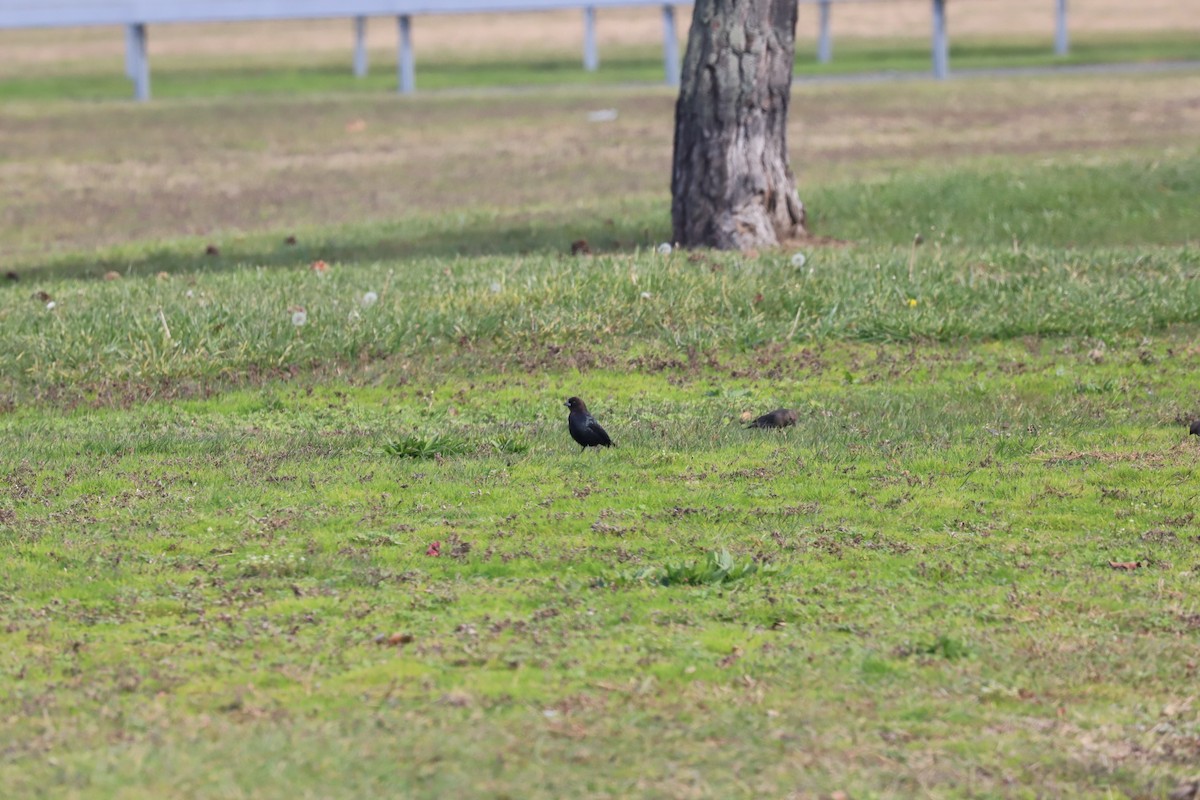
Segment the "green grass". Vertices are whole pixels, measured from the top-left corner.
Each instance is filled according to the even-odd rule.
[[[897,170],[887,178],[816,192],[812,197],[815,226],[843,239],[905,245],[918,233],[931,242],[959,249],[1004,248],[1019,252],[1025,243],[1065,251],[1089,251],[1108,247],[1197,241],[1194,221],[1200,213],[1200,160],[1193,151],[1180,158],[1160,154],[1144,159],[1068,164],[1055,163],[1026,167],[994,162],[989,166],[938,172]]]
[[[951,70],[980,70],[1132,63],[1148,63],[1196,60],[1198,52],[1196,38],[1186,33],[1154,34],[1091,35],[1071,39],[1068,56],[1054,56],[1052,32],[1048,30],[1048,35],[1041,39],[1001,37],[995,38],[955,37],[951,32],[949,60]],[[796,75],[811,76],[879,72],[924,72],[931,69],[931,52],[927,41],[876,39],[838,39],[835,35],[833,59],[829,64],[815,63],[815,47],[798,47]]]
[[[1196,515],[1195,373],[1200,366],[1196,220],[1200,153],[1143,141],[1071,158],[992,154],[945,166],[936,157],[804,186],[815,228],[835,241],[755,254],[656,253],[668,227],[662,195],[635,194],[304,228],[248,225],[204,256],[208,236],[137,239],[117,247],[20,255],[20,281],[0,286],[0,779],[10,797],[832,797],[1162,797],[1195,770],[1200,723],[1194,704],[1200,528]],[[238,150],[252,134],[229,128],[210,154],[192,105],[168,103],[121,139],[133,150],[176,126],[196,138],[196,163]],[[567,434],[563,399],[581,394],[619,446],[582,455]],[[783,431],[746,430],[744,420],[781,404],[798,410],[799,424]],[[496,118],[465,102],[454,125],[495,135]],[[30,105],[19,114],[52,130],[63,109]],[[997,97],[1037,91],[1007,84],[978,101],[1005,113]],[[50,204],[18,209],[36,232]],[[1101,79],[1090,85],[1109,94],[1145,85]],[[588,238],[593,256],[566,254],[576,237]],[[941,109],[935,96],[917,91],[908,102]],[[226,201],[252,216],[254,194]]]
[[[152,93],[156,99],[204,98],[305,93],[378,93],[396,91],[395,52],[383,51],[371,54],[372,71],[364,78],[353,77],[347,58],[293,58],[286,64],[219,60],[207,56],[152,58]],[[599,71],[585,72],[576,53],[545,53],[533,59],[526,54],[494,55],[481,59],[421,53],[417,60],[417,90],[475,89],[552,86],[588,86],[661,83],[664,79],[662,52],[656,48],[618,47],[606,48]],[[955,39],[951,44],[950,59],[952,71],[1196,60],[1198,50],[1195,37],[1187,34],[1160,34],[1094,35],[1072,41],[1069,56],[1054,56],[1051,40],[1020,38]],[[835,76],[884,72],[928,73],[931,56],[927,42],[898,39],[837,38],[833,62],[821,65],[815,61],[815,46],[802,41],[796,51],[796,74],[801,77]],[[81,68],[77,64],[66,70],[53,66],[34,71],[24,71],[0,81],[0,102],[101,99],[122,100],[130,96],[130,83],[118,69]]]
[[[243,94],[277,94],[337,92],[372,93],[394,92],[398,86],[393,54],[375,53],[375,69],[365,78],[356,78],[343,60],[283,67],[274,64],[252,69],[241,63],[223,64],[212,60],[152,63],[152,94],[158,99],[226,97]],[[603,71],[593,73],[583,70],[577,57],[546,57],[537,61],[517,58],[464,63],[419,60],[416,76],[418,90],[476,89],[525,86],[570,85],[593,85],[661,82],[663,78],[661,54],[657,59],[650,52],[606,58]],[[16,76],[0,83],[0,100],[23,101],[102,99],[126,99],[130,94],[130,82],[118,74],[47,74]]]
[[[1067,251],[1193,242],[1200,201],[1200,156],[1192,149],[1145,157],[1112,159],[1096,163],[1016,164],[998,159],[968,168],[906,171],[890,166],[866,181],[817,186],[803,190],[814,232],[846,242],[873,246],[891,257],[910,258],[909,247],[917,234],[928,240],[917,261],[928,261],[927,251],[949,246],[958,251],[1008,251],[1019,256],[1023,245]],[[230,236],[213,256],[205,253],[206,240],[189,239],[162,243],[141,242],[94,252],[73,252],[33,263],[39,280],[78,277],[99,278],[109,271],[145,276],[161,272],[210,273],[240,270],[243,266],[297,268],[321,259],[330,262],[392,262],[396,260],[478,258],[489,255],[558,256],[569,251],[572,240],[583,238],[600,254],[627,255],[671,239],[669,212],[658,195],[630,200],[595,202],[566,210],[482,210],[456,215],[413,215],[397,221],[300,230],[296,245],[287,245],[277,231]],[[849,260],[836,249],[821,249],[821,257],[837,264]]]
[[[652,372],[539,370],[523,375],[387,370],[361,383],[299,381],[188,400],[56,413],[24,407],[4,417],[4,671],[15,679],[3,702],[10,746],[0,770],[11,791],[153,796],[158,780],[186,785],[190,794],[276,796],[320,786],[322,795],[349,796],[376,784],[415,794],[578,791],[679,793],[670,761],[711,764],[691,780],[713,792],[798,786],[902,797],[924,784],[939,794],[961,794],[982,768],[1020,784],[1083,794],[1115,785],[1137,792],[1177,774],[1193,728],[1187,710],[1149,736],[1166,708],[1186,700],[1195,561],[1194,452],[1174,418],[1193,409],[1183,394],[1197,365],[1189,330],[1111,339],[1100,358],[1091,339],[1036,339],[972,347],[834,344]],[[530,448],[517,454],[481,449],[433,461],[390,457],[387,442],[410,431],[450,431],[471,439],[518,431]],[[563,395],[584,390],[620,448],[579,456],[557,410]],[[738,427],[739,414],[782,403],[802,409],[798,428],[766,435]],[[720,583],[703,567],[727,550],[740,579]],[[1103,753],[1148,750],[1115,770]],[[864,766],[882,757],[905,765],[883,771]],[[403,633],[406,645],[376,642]],[[1143,564],[1129,573],[1108,562]]]
[[[821,229],[858,244],[802,250],[803,266],[787,252],[753,256],[626,251],[580,259],[566,255],[553,219],[527,229],[522,258],[451,255],[495,233],[484,225],[464,239],[454,226],[440,245],[444,254],[371,263],[372,251],[392,229],[367,228],[342,240],[343,256],[325,273],[312,272],[284,246],[228,252],[216,259],[170,248],[89,260],[89,273],[110,267],[132,276],[81,290],[75,281],[38,281],[54,308],[14,285],[5,292],[1,365],[10,390],[119,381],[231,378],[243,373],[437,354],[452,360],[517,364],[561,361],[560,349],[594,364],[629,363],[629,355],[670,359],[690,351],[745,353],[766,346],[840,339],[875,341],[984,339],[1073,334],[1100,337],[1132,331],[1149,331],[1200,319],[1199,252],[1189,238],[1200,209],[1200,157],[1017,171],[962,171],[894,176],[882,182],[818,190],[810,200]],[[601,224],[587,232],[599,248],[622,234]],[[645,244],[668,236],[663,221]],[[304,308],[303,325],[293,325],[297,308]],[[136,277],[163,269],[169,277]]]

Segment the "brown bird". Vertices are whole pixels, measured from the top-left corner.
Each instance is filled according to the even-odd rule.
[[[795,424],[798,418],[796,412],[792,410],[784,408],[780,408],[762,415],[750,423],[747,428],[771,429],[788,427]]]

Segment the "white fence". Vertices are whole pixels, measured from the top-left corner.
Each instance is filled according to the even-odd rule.
[[[135,98],[144,101],[150,99],[150,74],[147,50],[147,26],[152,24],[243,21],[285,19],[353,18],[355,42],[353,65],[355,74],[361,77],[367,73],[366,26],[368,17],[391,17],[397,19],[397,80],[401,93],[414,93],[416,86],[414,52],[412,42],[412,17],[425,15],[509,12],[531,12],[582,8],[584,29],[584,69],[595,70],[599,62],[596,34],[596,11],[600,8],[629,7],[660,7],[662,12],[664,73],[667,84],[678,85],[680,70],[675,5],[657,0],[0,0],[0,28],[58,27],[123,25],[126,32],[126,73],[133,82]],[[945,0],[931,0],[931,56],[934,77],[945,78],[948,74],[948,44]],[[818,61],[827,62],[833,57],[830,29],[831,5],[855,0],[798,0],[819,7]],[[1067,0],[1055,0],[1057,17],[1055,53],[1067,54]]]

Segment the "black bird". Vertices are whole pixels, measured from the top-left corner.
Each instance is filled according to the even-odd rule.
[[[568,419],[570,435],[582,448],[602,446],[606,447],[615,446],[606,432],[588,411],[584,401],[578,397],[572,396],[564,404],[570,411]]]
[[[1197,419],[1190,424],[1189,433],[1191,435],[1196,435],[1200,436],[1200,419]]]
[[[780,408],[760,416],[749,424],[747,428],[756,428],[765,429],[782,428],[794,425],[797,421],[797,415],[795,411],[784,408]]]

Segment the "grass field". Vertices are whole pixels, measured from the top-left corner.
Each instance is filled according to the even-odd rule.
[[[792,154],[817,241],[772,253],[657,252],[668,231],[671,93],[655,88],[604,87],[395,98],[333,92],[167,99],[146,108],[12,95],[0,111],[0,268],[14,273],[0,294],[0,784],[9,798],[664,797],[1168,797],[1200,760],[1197,441],[1185,424],[1199,415],[1200,249],[1200,73],[797,88],[793,96]],[[581,394],[619,446],[582,455],[567,435],[563,400]],[[798,409],[799,425],[780,433],[744,430],[744,419],[782,404]],[[588,122],[588,111],[612,108],[615,122]],[[594,253],[569,254],[581,237]]]
[[[661,11],[657,7],[599,10],[597,29],[601,68],[592,74],[581,69],[583,27],[578,11],[473,15],[421,15],[413,20],[418,90],[653,84],[663,82]],[[305,20],[151,26],[149,36],[153,96],[158,99],[210,98],[244,94],[279,95],[320,92],[369,95],[395,91],[397,34],[394,19],[372,18],[366,28],[371,75],[359,80],[351,72],[352,39],[349,19]],[[1044,0],[970,0],[949,11],[951,71],[1200,60],[1200,18],[1194,0],[1139,0],[1135,11],[1126,0],[1076,0],[1069,8],[1070,54],[1054,56],[1054,5]],[[126,100],[132,91],[123,69],[124,37],[119,27],[0,31],[0,101]],[[929,74],[930,9],[926,0],[837,3],[830,18],[835,54],[831,64],[816,63],[818,15],[815,3],[801,3],[797,28],[796,73],[804,79],[872,73]],[[690,22],[690,10],[681,6],[676,33],[682,49]]]
[[[396,57],[393,49],[372,51],[370,58],[375,67],[365,78],[355,78],[348,65],[346,52],[296,50],[281,54],[270,52],[234,59],[208,53],[168,55],[152,59],[152,95],[157,99],[209,98],[242,95],[292,95],[298,93],[383,94],[397,90]],[[613,45],[604,50],[602,67],[593,73],[583,70],[578,51],[560,48],[522,52],[435,51],[417,61],[416,80],[419,91],[507,89],[533,87],[654,85],[664,81],[663,57],[660,44]],[[1098,34],[1076,40],[1068,56],[1055,56],[1045,37],[1011,36],[959,39],[951,43],[949,57],[953,71],[1189,62],[1200,61],[1200,32],[1183,30],[1120,35]],[[0,68],[0,101],[126,100],[132,91],[119,62],[110,58],[75,61],[48,65],[42,62]],[[931,70],[929,44],[908,38],[874,37],[840,39],[835,59],[825,65],[816,61],[816,43],[798,43],[795,73],[801,80],[867,74],[925,75]]]

